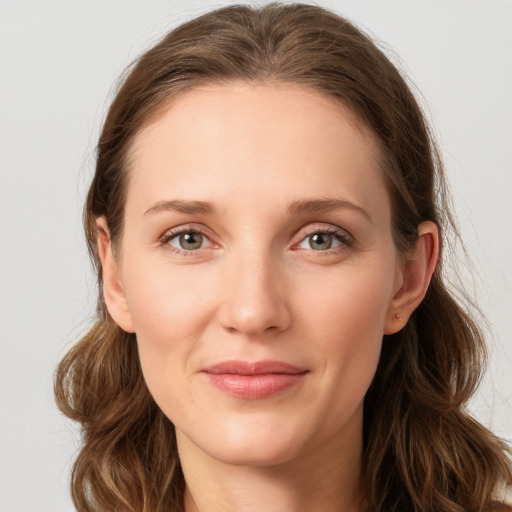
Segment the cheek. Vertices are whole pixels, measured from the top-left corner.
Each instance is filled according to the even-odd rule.
[[[137,268],[144,268],[144,265],[136,265],[135,261],[133,266],[128,268],[128,273],[131,277],[126,288],[128,303],[132,315],[136,333],[148,338],[155,346],[172,347],[172,340],[180,340],[185,343],[194,337],[196,333],[200,332],[213,313],[212,308],[212,301],[217,284],[216,276],[199,266],[183,266],[175,268],[165,264],[153,265],[150,270],[137,271]]]
[[[202,269],[183,266],[177,269],[164,264],[151,266],[147,269],[148,265],[136,266],[135,262],[127,267],[131,279],[127,279],[126,292],[135,330],[143,374],[150,391],[163,410],[175,410],[176,405],[175,400],[180,398],[174,393],[169,393],[169,389],[179,389],[187,385],[193,372],[195,361],[194,356],[197,352],[202,336],[214,313],[213,302],[217,287],[214,276]]]
[[[384,330],[384,325],[389,312],[390,303],[393,293],[393,269],[387,265],[378,264],[366,266],[363,271],[358,271],[354,268],[345,268],[323,279],[320,275],[315,276],[315,293],[301,294],[304,298],[301,307],[304,313],[302,317],[307,320],[301,330],[308,333],[307,338],[316,340],[316,348],[324,370],[338,385],[333,387],[333,391],[344,389],[347,399],[361,400],[372,380],[379,360]]]
[[[318,272],[301,285],[301,292],[296,294],[302,296],[303,310],[310,312],[309,316],[314,320],[322,331],[331,331],[332,336],[337,332],[342,332],[350,338],[363,338],[368,337],[381,339],[384,332],[384,324],[388,314],[393,294],[393,268],[389,265],[374,264],[365,266],[359,269],[353,266],[342,267],[338,270],[327,274]],[[310,283],[316,284],[313,288]]]

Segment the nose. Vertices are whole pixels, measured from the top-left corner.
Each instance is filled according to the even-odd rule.
[[[287,329],[291,321],[291,314],[288,301],[285,295],[284,276],[278,263],[272,261],[269,255],[260,256],[253,254],[242,258],[236,258],[237,262],[231,261],[226,267],[225,277],[223,285],[222,302],[219,311],[219,321],[224,328],[231,332],[236,332],[251,338],[259,337],[264,334],[276,333]]]

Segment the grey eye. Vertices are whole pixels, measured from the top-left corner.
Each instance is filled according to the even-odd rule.
[[[333,235],[326,233],[317,233],[307,237],[309,241],[309,245],[311,249],[316,250],[326,250],[331,248],[333,244]]]
[[[304,237],[298,245],[298,249],[304,249],[318,251],[325,251],[336,248],[343,245],[349,245],[347,241],[341,239],[342,235],[338,235],[337,233],[331,233],[327,231],[318,231]]]
[[[174,236],[169,242],[170,245],[179,249],[187,251],[199,249],[203,246],[204,237],[201,233],[195,232],[183,232],[178,235]]]

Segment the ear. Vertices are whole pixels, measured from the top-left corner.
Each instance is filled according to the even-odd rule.
[[[424,221],[418,227],[418,239],[412,252],[408,254],[401,270],[403,284],[393,297],[384,328],[384,334],[394,334],[404,327],[409,318],[424,298],[438,262],[440,241],[439,236],[439,231],[436,224],[430,221]]]
[[[135,332],[133,326],[132,318],[129,310],[124,291],[119,260],[114,257],[110,236],[110,233],[106,219],[103,215],[97,219],[97,239],[98,251],[101,262],[103,283],[103,293],[105,304],[110,315],[117,324],[124,330],[128,332]]]

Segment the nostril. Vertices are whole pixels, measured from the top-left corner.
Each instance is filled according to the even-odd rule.
[[[258,337],[264,333],[269,334],[276,333],[288,328],[291,316],[285,290],[278,276],[279,270],[276,266],[276,262],[268,260],[260,254],[259,258],[253,250],[251,257],[235,258],[230,261],[229,273],[223,282],[224,286],[219,297],[218,319],[222,327],[231,333],[240,333],[249,337]]]

